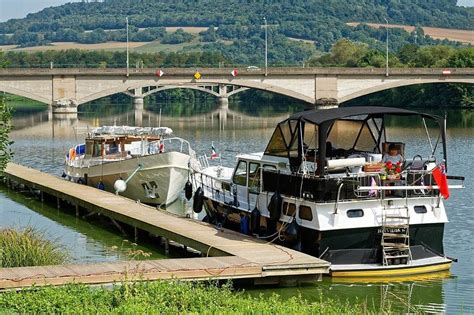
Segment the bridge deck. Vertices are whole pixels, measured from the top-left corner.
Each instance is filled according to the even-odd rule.
[[[232,257],[180,259],[140,262],[144,275],[150,274],[150,279],[169,278],[171,274],[184,279],[204,279],[213,278],[213,273],[226,278],[239,278],[243,277],[255,279],[302,276],[318,278],[322,274],[328,272],[329,263],[325,261],[285,247],[269,243],[225,229],[217,230],[213,225],[177,216],[142,204],[138,204],[132,200],[87,186],[79,185],[33,169],[10,163],[5,171],[5,175],[11,180],[87,209],[148,232],[196,249],[207,256],[235,256]],[[0,270],[0,288],[23,283],[27,284],[39,279],[35,275],[44,276],[41,284],[54,284],[73,279],[77,282],[94,283],[114,282],[119,275],[125,275],[127,266],[136,266],[134,262],[121,262],[95,265],[15,268]],[[154,264],[158,264],[164,270],[157,271]],[[91,274],[88,270],[104,272],[95,272]]]

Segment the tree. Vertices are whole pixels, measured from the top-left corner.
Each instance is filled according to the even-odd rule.
[[[217,41],[217,36],[216,32],[215,27],[211,25],[207,30],[199,33],[200,36],[201,34],[201,41],[204,42],[213,42]]]
[[[186,32],[184,32],[184,30],[180,28],[175,32],[170,34],[166,34],[163,38],[161,42],[161,43],[166,44],[178,44],[188,42],[189,42],[195,37],[191,34]]]

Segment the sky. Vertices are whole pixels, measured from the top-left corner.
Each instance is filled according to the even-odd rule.
[[[5,21],[12,18],[20,18],[24,17],[29,13],[37,12],[46,7],[55,6],[70,2],[81,1],[79,0],[0,0],[0,21]],[[458,5],[470,6],[474,6],[474,0],[458,0]]]
[[[79,0],[0,0],[0,21],[5,21],[12,18],[20,18],[25,17],[28,13],[32,13],[37,12],[47,7],[56,6],[66,3],[71,2],[76,2]]]

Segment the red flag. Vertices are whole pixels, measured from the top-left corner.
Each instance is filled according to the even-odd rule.
[[[448,184],[446,175],[443,170],[445,168],[442,166],[437,166],[433,169],[432,174],[434,179],[439,188],[439,190],[444,199],[448,199],[450,195],[449,192]]]

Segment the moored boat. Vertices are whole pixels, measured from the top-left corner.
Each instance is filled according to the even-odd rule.
[[[148,204],[169,204],[176,200],[181,192],[188,177],[188,165],[194,153],[189,144],[186,140],[172,136],[172,130],[166,127],[150,128],[119,126],[105,126],[96,128],[89,133],[84,144],[80,144],[70,149],[66,156],[66,163],[64,176],[69,180],[96,187],[107,191],[119,193],[124,196]]]
[[[237,165],[233,168],[203,165],[193,173],[193,182],[205,207],[207,221],[240,229],[244,233],[250,233],[288,246],[331,262],[331,275],[337,277],[372,277],[403,276],[448,270],[453,260],[444,255],[443,240],[444,226],[448,221],[443,199],[448,197],[449,189],[463,188],[465,178],[457,176],[447,176],[446,127],[445,118],[403,109],[383,107],[354,107],[308,111],[295,114],[278,124],[264,152],[237,156]],[[416,152],[392,136],[387,128],[387,121],[394,117],[417,117],[427,134],[427,150]],[[430,131],[437,130],[433,142]],[[447,183],[459,180],[457,185]],[[412,152],[413,156],[407,156],[407,152]]]

